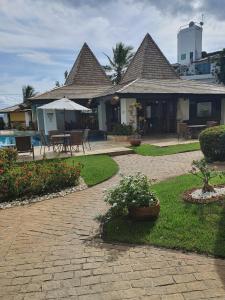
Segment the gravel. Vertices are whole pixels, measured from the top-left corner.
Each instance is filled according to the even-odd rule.
[[[65,189],[58,192],[46,194],[46,195],[30,197],[31,198],[24,198],[16,199],[10,202],[4,202],[0,203],[0,209],[12,208],[10,207],[12,207],[25,205],[42,201],[52,199],[58,197],[64,197],[69,194],[75,192],[83,190],[87,188],[88,188],[83,179],[80,179],[79,184],[76,186]]]
[[[219,188],[214,188],[215,190],[215,192],[207,192],[203,193],[202,190],[203,189],[198,189],[192,192],[190,195],[193,199],[206,199],[217,198],[217,197],[225,195],[225,187],[217,187]]]

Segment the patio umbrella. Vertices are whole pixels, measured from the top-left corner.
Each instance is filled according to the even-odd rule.
[[[39,107],[38,109],[47,110],[60,110],[64,111],[64,130],[65,128],[65,115],[66,111],[89,111],[91,110],[86,107],[81,105],[64,97],[63,99],[57,100],[54,101]]]

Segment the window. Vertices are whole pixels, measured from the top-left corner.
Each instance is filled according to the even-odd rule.
[[[197,105],[197,117],[210,117],[212,114],[212,103],[210,102],[199,102]]]
[[[193,61],[193,52],[190,52],[190,61]]]
[[[185,54],[181,54],[181,60],[185,60],[186,58],[186,52]]]

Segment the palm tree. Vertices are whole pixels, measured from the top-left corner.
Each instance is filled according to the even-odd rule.
[[[133,51],[132,53],[133,47],[131,46],[127,46],[121,42],[117,43],[115,48],[112,48],[113,53],[113,57],[111,58],[106,54],[105,54],[109,61],[109,65],[104,66],[104,69],[110,74],[109,76],[111,79],[113,83],[118,84],[121,80],[122,76],[127,68],[134,54]]]
[[[29,85],[24,86],[22,88],[23,98],[23,102],[26,102],[28,98],[29,98],[35,95],[36,93],[35,94],[35,89],[31,86]]]

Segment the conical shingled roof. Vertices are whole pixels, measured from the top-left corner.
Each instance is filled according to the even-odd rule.
[[[71,70],[65,82],[65,85],[73,84],[80,85],[111,85],[111,82],[104,71],[100,64],[87,44],[85,42]]]
[[[121,84],[130,82],[138,78],[145,79],[177,79],[178,77],[175,71],[166,58],[152,38],[148,32],[138,49],[136,53],[130,63],[121,81]]]

